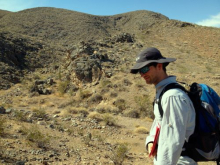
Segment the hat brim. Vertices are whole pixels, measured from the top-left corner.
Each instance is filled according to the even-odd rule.
[[[164,58],[166,59],[152,60],[146,61],[144,62],[136,63],[132,68],[130,72],[131,73],[135,74],[138,73],[139,69],[140,69],[145,66],[151,63],[155,63],[153,62],[158,63],[169,63],[177,60],[174,58]]]

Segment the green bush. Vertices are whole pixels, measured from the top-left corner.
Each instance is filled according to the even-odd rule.
[[[27,119],[26,114],[22,111],[20,111],[16,110],[15,112],[14,110],[14,115],[17,120],[20,121],[27,121]]]
[[[121,143],[117,144],[115,148],[112,152],[113,153],[111,157],[111,159],[114,163],[116,165],[121,165],[125,159],[126,157],[127,152],[128,154],[129,149],[127,143]]]
[[[34,117],[46,119],[47,117],[45,109],[41,108],[37,109],[34,109],[33,112],[34,112],[33,115]]]
[[[152,103],[150,101],[150,97],[147,95],[144,95],[140,96],[136,96],[135,98],[135,102],[136,102],[138,106],[138,110],[140,111],[140,117],[146,117],[153,118],[153,112],[152,108],[153,110]]]
[[[31,142],[36,144],[38,146],[36,147],[43,148],[47,148],[50,142],[50,138],[46,135],[45,135],[39,131],[39,129],[35,126],[34,126],[29,129],[22,131],[25,132],[26,136],[26,139]]]
[[[60,82],[58,86],[58,92],[62,95],[66,93],[68,89],[69,83],[69,81],[62,81],[64,82]]]

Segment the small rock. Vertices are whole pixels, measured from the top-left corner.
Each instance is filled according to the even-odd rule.
[[[44,121],[38,121],[37,124],[40,125],[45,125],[48,124]]]
[[[1,106],[0,109],[0,114],[5,114],[6,111],[4,107]]]
[[[10,108],[6,109],[5,112],[7,114],[9,114],[14,110]]]
[[[60,116],[56,114],[56,115],[53,116],[53,118],[58,118]]]
[[[15,163],[17,164],[15,165],[25,165],[25,161],[19,161]]]

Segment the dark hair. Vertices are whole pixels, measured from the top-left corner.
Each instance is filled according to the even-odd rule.
[[[163,65],[163,69],[166,73],[166,65],[167,67],[169,63],[162,63]],[[154,62],[152,63],[151,63],[147,66],[152,66],[156,67],[158,63]]]

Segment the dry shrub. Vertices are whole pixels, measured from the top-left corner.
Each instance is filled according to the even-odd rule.
[[[121,165],[125,159],[126,158],[126,154],[127,154],[129,150],[128,145],[127,143],[121,143],[117,144],[115,148],[114,149],[113,151],[112,149],[112,154],[110,158],[111,158],[111,159],[114,163],[116,165]]]
[[[84,90],[80,89],[79,91],[79,95],[80,99],[84,99],[89,98],[92,94],[92,92],[88,90]]]
[[[98,121],[102,121],[103,119],[103,118],[102,114],[101,114],[97,112],[92,112],[87,116],[92,119],[96,119]]]
[[[4,135],[5,131],[5,120],[6,122],[5,117],[4,119],[1,115],[0,118],[0,136]]]
[[[153,122],[153,119],[148,117],[147,116],[144,120],[149,122]]]
[[[33,143],[37,145],[37,147],[42,148],[47,148],[49,146],[50,140],[49,136],[46,135],[41,132],[38,127],[34,126],[30,127],[32,128],[27,129],[26,127],[21,127],[23,128],[19,131],[22,132],[25,136],[26,134],[26,140],[27,140],[32,143],[29,144]]]
[[[99,94],[95,94],[91,96],[89,100],[90,102],[94,103],[98,103],[102,101],[103,99],[102,95]]]
[[[14,117],[19,121],[25,121],[23,122],[27,121],[27,119],[26,115],[24,111],[23,111],[18,110],[14,111]]]
[[[112,87],[112,82],[109,80],[103,80],[100,82],[101,88],[109,87]]]
[[[99,104],[96,108],[95,110],[98,112],[103,114],[104,113],[112,113],[116,114],[120,113],[120,109],[114,106],[106,104]]]
[[[136,84],[134,85],[138,88],[144,88],[146,85],[147,84],[143,81],[139,79],[138,78],[135,82]]]
[[[123,116],[133,118],[139,118],[140,116],[139,111],[135,110],[127,110],[129,111],[125,111],[123,115]]]
[[[102,88],[100,92],[101,95],[105,95],[104,94],[109,92],[109,88]]]
[[[79,107],[78,110],[78,114],[80,114],[86,117],[89,113],[87,109],[83,107]]]
[[[124,81],[124,85],[127,86],[133,85],[132,84],[132,82],[128,79],[126,78],[122,81]]]
[[[141,127],[136,128],[134,132],[136,133],[143,134],[148,134],[149,132],[147,128],[143,127],[139,126]]]
[[[95,130],[92,132],[92,136],[94,140],[95,141],[96,141],[100,143],[103,143],[106,139],[106,135],[101,133],[100,132],[100,131]]]
[[[39,118],[46,119],[47,117],[47,116],[46,112],[44,108],[40,108],[38,109],[34,108],[33,111],[33,116]]]
[[[110,97],[114,98],[118,96],[118,93],[114,92],[111,92],[110,95]]]
[[[73,114],[81,114],[85,116],[87,116],[89,113],[87,109],[83,107],[72,107],[74,108],[70,108],[66,111],[68,111],[68,113]]]
[[[124,110],[126,109],[126,103],[124,99],[118,99],[112,103],[114,104],[114,105],[119,108],[119,110],[123,111]]]
[[[68,81],[63,81],[59,83],[58,86],[58,92],[62,95],[63,95],[67,92],[68,88],[70,82]]]
[[[73,107],[74,108],[69,108],[67,111],[68,113],[73,114],[77,114],[78,112],[77,108]]]
[[[108,105],[104,103],[100,103],[96,108],[95,110],[100,113],[110,113],[111,109],[112,108]]]
[[[112,126],[116,126],[116,118],[113,117],[115,116],[111,116],[113,115],[106,113],[108,114],[104,114],[103,117],[103,121],[105,124],[106,125]]]
[[[137,102],[139,113],[140,111],[140,117],[147,117],[145,116],[152,118],[154,118],[154,115],[152,109],[153,109],[152,104],[150,100],[150,99],[149,95],[143,95],[141,96],[136,96],[135,99],[136,104]]]
[[[69,100],[68,98],[65,102],[58,105],[58,108],[62,108],[62,109],[66,107],[71,107],[77,105],[78,105],[78,104],[77,100],[70,98]]]

